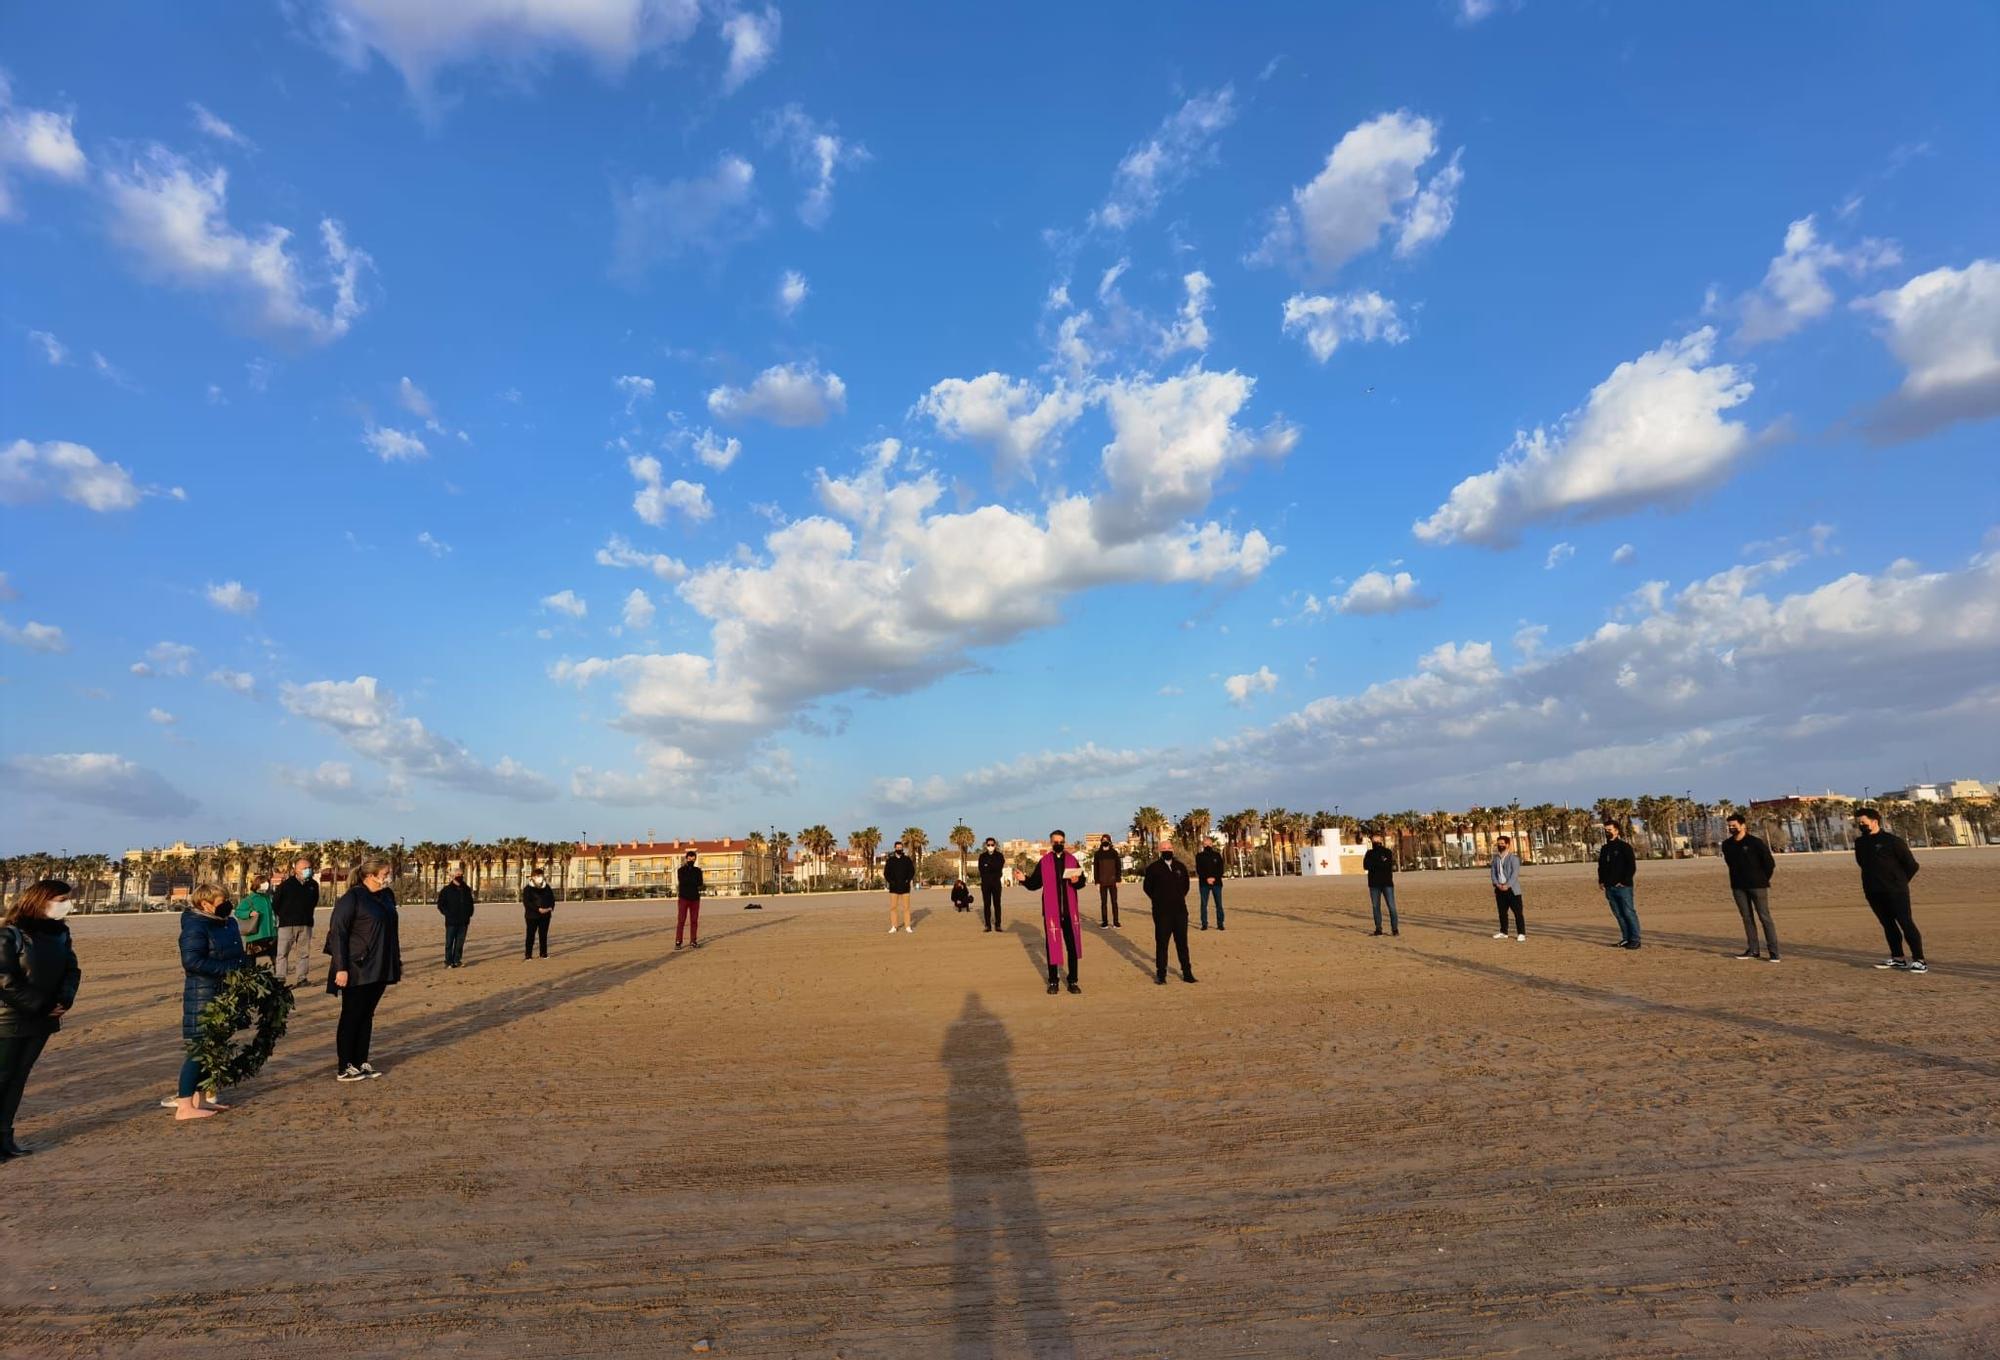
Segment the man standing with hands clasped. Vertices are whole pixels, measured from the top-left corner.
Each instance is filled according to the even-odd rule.
[[[1224,930],[1222,888],[1224,862],[1222,854],[1211,843],[1200,848],[1195,857],[1195,873],[1198,880],[1198,898],[1201,930],[1208,930],[1208,910],[1211,898],[1214,902],[1216,930]]]
[[[553,889],[547,885],[541,868],[537,866],[533,869],[530,879],[521,889],[526,931],[524,950],[524,961],[534,957],[537,944],[542,958],[548,957],[548,937],[555,900]]]
[[[445,967],[461,968],[464,944],[475,912],[474,896],[464,881],[463,867],[454,870],[449,881],[438,893],[436,906],[444,921]]]
[[[1156,954],[1156,985],[1164,985],[1167,977],[1168,944],[1171,939],[1177,948],[1182,980],[1188,983],[1197,982],[1191,970],[1189,951],[1187,895],[1191,886],[1188,868],[1177,859],[1171,840],[1162,840],[1159,846],[1159,856],[1146,870],[1142,880],[1142,888],[1151,903],[1155,928]]]
[[[677,872],[677,904],[676,949],[682,948],[684,931],[690,947],[699,948],[698,925],[700,902],[704,888],[704,874],[698,863],[698,856],[696,850],[688,850]]]
[[[1620,826],[1614,818],[1606,817],[1602,823],[1607,842],[1600,849],[1597,862],[1597,877],[1611,911],[1619,927],[1621,938],[1617,947],[1635,950],[1641,948],[1639,923],[1634,903],[1634,881],[1636,874],[1636,857],[1631,845],[1622,839]]]
[[[981,890],[983,927],[987,933],[1001,929],[1001,907],[1002,885],[1006,861],[994,838],[988,837],[978,858],[977,867]]]
[[[1854,814],[1863,834],[1855,841],[1854,854],[1860,869],[1865,898],[1882,926],[1890,952],[1888,959],[1874,967],[1921,974],[1928,972],[1921,936],[1912,917],[1909,884],[1920,868],[1906,841],[1883,828],[1878,810],[1865,807]],[[1905,940],[1911,956],[1906,963],[1904,955]]]
[[[1100,896],[1100,928],[1122,927],[1118,912],[1118,888],[1123,866],[1123,857],[1116,849],[1109,835],[1105,835],[1093,857],[1093,877]]]
[[[279,980],[295,988],[304,988],[311,965],[313,923],[320,892],[318,884],[313,877],[310,860],[301,855],[293,862],[291,874],[274,890],[272,904],[273,914],[278,926],[275,966]],[[294,955],[297,960],[296,982],[293,973]]]
[[[1399,935],[1394,879],[1396,864],[1394,854],[1385,847],[1381,832],[1371,832],[1371,849],[1363,855],[1362,866],[1365,871],[1374,924],[1373,936],[1383,935],[1383,906],[1387,905],[1391,935]]]
[[[1769,887],[1776,868],[1773,854],[1763,839],[1747,832],[1747,824],[1743,813],[1731,813],[1726,820],[1728,835],[1719,848],[1727,867],[1730,887],[1746,934],[1746,948],[1737,959],[1759,959],[1758,927],[1761,923],[1770,963],[1780,962],[1780,954],[1769,906]]]
[[[890,898],[890,934],[896,933],[899,914],[904,933],[913,933],[910,897],[916,874],[915,862],[907,853],[902,843],[898,842],[892,848],[891,854],[883,861],[883,876]]]

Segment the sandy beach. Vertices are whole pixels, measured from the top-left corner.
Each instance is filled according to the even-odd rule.
[[[405,977],[379,1011],[372,1083],[332,1081],[333,998],[307,992],[276,1058],[223,1118],[179,1126],[159,1107],[180,1057],[173,915],[75,920],[84,991],[29,1085],[18,1134],[37,1154],[0,1170],[0,1350],[11,1356],[197,1356],[273,1346],[288,1356],[659,1356],[692,1352],[745,1356],[1971,1357],[2000,1349],[2000,853],[1923,850],[1915,903],[1935,971],[1923,978],[1873,971],[1883,944],[1846,857],[1784,857],[1772,896],[1785,963],[1734,961],[1743,937],[1716,861],[1641,865],[1642,952],[1622,952],[1587,865],[1525,869],[1528,941],[1496,941],[1483,872],[1406,874],[1401,938],[1372,939],[1359,879],[1230,882],[1227,933],[1193,933],[1196,984],[1153,985],[1151,919],[1131,884],[1123,931],[1087,930],[1081,996],[1045,996],[1037,909],[1016,889],[997,937],[930,888],[917,896],[917,932],[890,938],[876,897],[707,904],[701,951],[674,951],[672,904],[562,904],[548,961],[522,962],[518,907],[482,904],[461,971],[442,970],[439,919],[427,899],[404,902]]]

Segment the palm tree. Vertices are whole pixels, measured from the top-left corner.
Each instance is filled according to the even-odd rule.
[[[1198,850],[1206,843],[1213,827],[1213,817],[1210,809],[1203,807],[1191,808],[1183,820],[1189,825],[1191,833],[1190,850]]]
[[[781,894],[785,891],[785,880],[792,839],[788,833],[778,830],[771,841],[771,846],[775,867],[776,885],[773,890]]]
[[[597,847],[596,858],[600,868],[600,902],[608,897],[609,877],[610,868],[616,857],[614,847],[608,842],[603,842]]]
[[[827,872],[827,860],[837,843],[833,833],[824,824],[816,824],[801,831],[798,838],[800,847],[818,863],[818,872],[815,876],[815,882],[825,879]]]
[[[949,842],[959,850],[959,877],[965,877],[965,858],[967,853],[976,842],[976,838],[972,829],[961,822],[953,827],[948,837]]]
[[[929,839],[926,833],[920,828],[912,826],[903,831],[901,838],[911,857],[920,865],[929,844]]]
[[[1163,836],[1169,824],[1167,817],[1158,807],[1149,805],[1139,808],[1134,814],[1130,823],[1130,833],[1142,841],[1156,844]]]

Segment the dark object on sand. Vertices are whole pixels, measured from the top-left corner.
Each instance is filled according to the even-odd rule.
[[[763,910],[762,903],[752,902],[744,906],[743,910]]]

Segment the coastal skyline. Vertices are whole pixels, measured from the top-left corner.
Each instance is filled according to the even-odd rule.
[[[11,283],[1,313],[0,759],[8,852],[340,831],[372,838],[738,836],[767,825],[1118,825],[1136,804],[1366,809],[1571,801],[1640,788],[1711,798],[2000,775],[2000,501],[1993,489],[2000,372],[2000,93],[1982,74],[2000,19],[1983,5],[1852,6],[1835,25],[1706,4],[1653,13],[1546,3],[1410,6],[1334,15],[1125,6],[956,13],[656,3],[462,5],[419,25],[370,0],[129,14],[112,33],[30,9],[0,19],[0,239]]]

